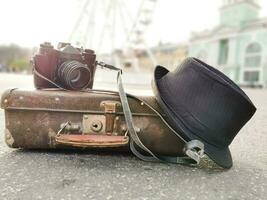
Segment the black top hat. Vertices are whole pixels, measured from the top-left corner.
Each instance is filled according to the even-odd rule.
[[[172,72],[161,66],[156,67],[154,73],[154,79],[152,85],[156,98],[166,115],[166,119],[174,129],[180,132],[185,140],[190,140],[197,139],[202,141],[205,146],[205,153],[214,161],[219,165],[225,168],[230,168],[232,165],[232,158],[228,147],[238,132],[253,115],[257,110],[247,95],[232,81],[224,74],[212,67],[196,58],[187,58],[177,69]]]

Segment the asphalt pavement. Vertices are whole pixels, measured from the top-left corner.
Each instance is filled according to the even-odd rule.
[[[267,89],[245,89],[258,109],[255,115],[240,132],[230,147],[232,154],[234,165],[230,170],[223,170],[208,159],[204,159],[200,166],[194,167],[170,164],[144,162],[131,155],[119,153],[115,154],[77,151],[31,151],[11,149],[5,145],[2,134],[0,138],[0,200],[8,199],[12,200],[27,199],[105,199],[109,200],[114,199],[148,199],[184,199],[199,200],[203,199],[254,200],[267,200]],[[25,75],[14,75],[0,74],[0,94],[5,88],[20,87],[31,87],[32,83],[31,76]],[[129,86],[127,91],[150,94],[148,86],[143,87],[139,85],[137,90]],[[4,111],[0,109],[0,131],[4,130]],[[107,86],[102,82],[97,84],[100,88]]]

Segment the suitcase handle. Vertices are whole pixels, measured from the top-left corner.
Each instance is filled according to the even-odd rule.
[[[64,123],[60,130],[57,133],[55,140],[57,144],[78,147],[115,147],[124,146],[128,144],[129,142],[129,138],[126,134],[123,136],[108,135],[84,134],[85,133],[79,134],[72,133],[70,134],[61,134],[66,127],[72,123],[68,121],[69,122]]]
[[[56,143],[60,144],[65,145],[76,147],[118,147],[127,145],[129,141],[129,137],[127,136],[118,136],[98,135],[94,135],[76,134],[58,134],[55,139]]]

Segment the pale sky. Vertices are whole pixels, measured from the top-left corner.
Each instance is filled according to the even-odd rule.
[[[77,18],[79,7],[83,1],[79,0],[0,0],[0,44],[16,43],[22,46],[30,47],[37,46],[44,41],[50,41],[55,44],[60,41],[63,41],[67,39]],[[146,36],[148,45],[154,45],[160,41],[165,42],[186,42],[192,31],[200,31],[204,29],[208,29],[218,24],[219,16],[219,12],[218,11],[221,4],[221,0],[159,0],[156,7],[152,25],[148,29]],[[267,0],[259,0],[260,4],[262,7],[260,16],[267,16]],[[125,0],[126,4],[130,5],[129,7],[134,8],[129,4],[133,4],[134,0]],[[100,40],[99,36],[95,36],[93,40]],[[98,12],[102,12],[100,8]]]

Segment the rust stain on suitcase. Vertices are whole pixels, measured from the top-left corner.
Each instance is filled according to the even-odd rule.
[[[49,127],[49,122],[50,122],[49,118],[49,114],[47,113],[39,113],[41,114],[37,114],[36,121],[37,119],[36,123],[38,127],[39,124],[41,124],[45,126]]]
[[[13,147],[14,141],[14,139],[10,131],[6,128],[5,130],[4,128],[5,140],[6,144],[10,147]]]
[[[56,135],[56,133],[53,129],[49,128],[48,130],[48,134],[49,142],[48,141],[49,146],[53,148],[54,146],[55,148],[56,143],[55,139]]]

